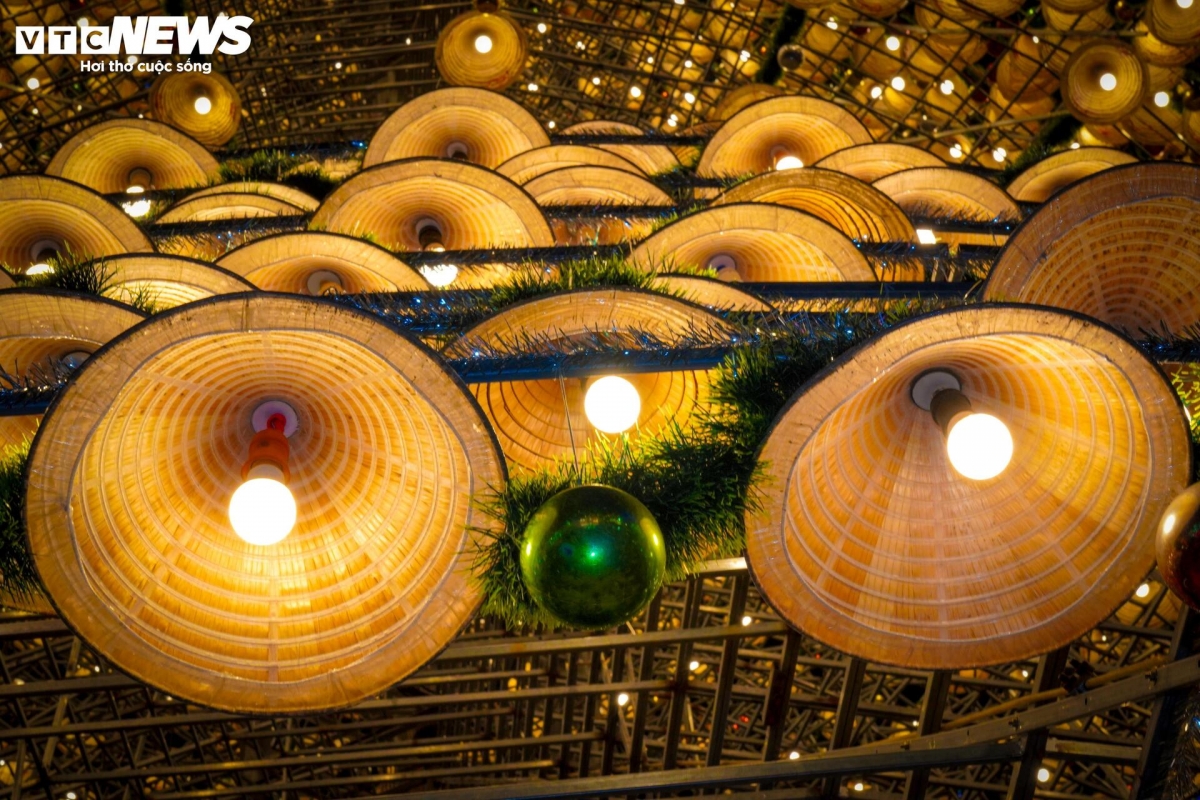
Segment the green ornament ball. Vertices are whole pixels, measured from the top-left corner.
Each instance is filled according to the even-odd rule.
[[[590,630],[607,629],[628,621],[646,607],[659,589],[664,578],[666,559],[664,540],[656,520],[638,499],[623,491],[605,485],[585,485],[564,490],[547,500],[535,513],[526,528],[521,546],[521,568],[525,585],[537,604],[554,618],[567,625]]]

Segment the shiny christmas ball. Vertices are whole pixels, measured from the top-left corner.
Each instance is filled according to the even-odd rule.
[[[1157,532],[1156,549],[1158,568],[1169,588],[1182,600],[1193,609],[1200,610],[1200,483],[1196,483],[1182,492],[1169,504],[1160,521]]]
[[[638,499],[623,491],[605,485],[585,485],[564,490],[550,498],[536,511],[525,530],[521,550],[521,566],[525,585],[538,605],[561,623],[588,630],[607,629],[628,621],[645,608],[662,584],[666,561],[664,539],[656,520]]]

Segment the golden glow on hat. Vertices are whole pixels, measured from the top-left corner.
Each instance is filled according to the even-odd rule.
[[[154,121],[126,118],[105,121],[85,128],[59,147],[44,173],[82,184],[102,194],[110,194],[125,191],[130,187],[129,179],[137,170],[147,173],[153,183],[142,186],[143,190],[185,188],[204,185],[218,176],[218,161],[198,142],[168,126]]]

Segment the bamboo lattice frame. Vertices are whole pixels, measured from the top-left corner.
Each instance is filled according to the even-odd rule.
[[[339,707],[381,691],[435,656],[470,618],[478,598],[466,574],[468,529],[492,525],[471,507],[472,495],[505,479],[499,452],[483,418],[463,387],[425,348],[367,315],[321,301],[280,295],[247,294],[214,299],[158,316],[120,337],[89,361],[47,413],[31,455],[25,521],[43,582],[63,618],[128,672],[169,692],[212,707],[280,713]],[[300,510],[296,529],[283,543],[266,549],[247,545],[233,534],[225,514],[251,436],[250,413],[266,398],[284,399],[296,409],[300,426],[291,438],[291,487]]]
[[[1059,648],[1097,624],[1135,588],[1154,563],[1154,533],[1161,510],[1191,479],[1191,446],[1182,409],[1163,373],[1118,334],[1082,317],[1045,308],[998,305],[936,313],[901,326],[843,357],[796,394],[776,420],[759,456],[767,474],[761,510],[747,513],[747,560],[761,589],[783,617],[809,635],[862,658],[920,668],[953,669],[1018,659]],[[914,378],[933,367],[955,371],[974,407],[1004,419],[1014,438],[1014,458],[1004,473],[988,482],[971,482],[948,465],[942,431],[908,394]]]

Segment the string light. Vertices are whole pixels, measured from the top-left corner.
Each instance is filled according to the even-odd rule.
[[[617,704],[620,706],[625,706],[629,701],[629,695],[623,692],[618,694],[617,699]]]
[[[1148,597],[1151,591],[1151,586],[1147,583],[1141,583],[1138,587],[1135,593],[1139,599],[1144,599]]]
[[[741,50],[739,56],[740,61],[744,62],[750,60],[751,54],[747,50]]]
[[[751,625],[753,621],[752,617],[748,615],[744,615],[741,620],[742,626],[747,626]]]
[[[900,47],[901,42],[900,42],[899,38],[893,35],[894,36],[888,36],[885,42],[886,48],[891,51],[897,51]]]
[[[1157,107],[1162,108],[1168,106],[1170,99],[1170,95],[1165,91],[1158,91],[1154,96],[1154,102]]]
[[[693,61],[689,59],[684,61],[684,67],[689,69],[693,67]]]
[[[870,91],[870,97],[873,99],[877,99],[882,96],[883,91],[882,87],[878,86],[874,86]]]
[[[996,147],[992,152],[993,159],[997,162],[1003,162],[1007,156],[1007,152],[1005,148],[1001,147]]]
[[[697,660],[692,660],[689,664],[689,670],[694,671],[698,670],[700,666],[700,662],[696,661]]]
[[[695,102],[696,98],[694,94],[690,92],[685,92],[684,97],[685,101],[689,104],[693,104]]]
[[[791,751],[789,754],[789,760],[798,760],[800,757],[800,753],[797,751]]]
[[[940,85],[940,91],[945,95],[951,95],[955,88],[952,80],[946,78]]]
[[[35,77],[30,77],[26,82],[28,89],[33,90],[38,89],[40,85],[40,81]]]
[[[601,81],[600,77],[596,76],[592,78],[592,84],[596,86],[600,85]]]
[[[1044,783],[1050,780],[1051,775],[1048,769],[1043,767],[1038,770],[1037,777],[1038,781]]]
[[[534,83],[529,83],[527,87],[529,92],[537,92],[539,88],[538,84]]]
[[[950,156],[955,159],[959,159],[963,157],[963,152],[962,148],[959,144],[955,144],[950,147],[949,152]]]
[[[629,92],[630,96],[636,99],[642,97],[642,91],[639,87],[635,85],[630,87]]]
[[[898,92],[903,91],[906,87],[906,82],[902,76],[894,76],[891,81],[890,84],[893,89]]]
[[[835,19],[831,19],[826,22],[826,27],[834,31],[838,30],[838,24]]]
[[[547,127],[552,130],[556,128],[556,122],[552,120],[547,123]]]
[[[548,29],[546,23],[538,23],[537,27],[537,31],[542,34],[546,33]]]

